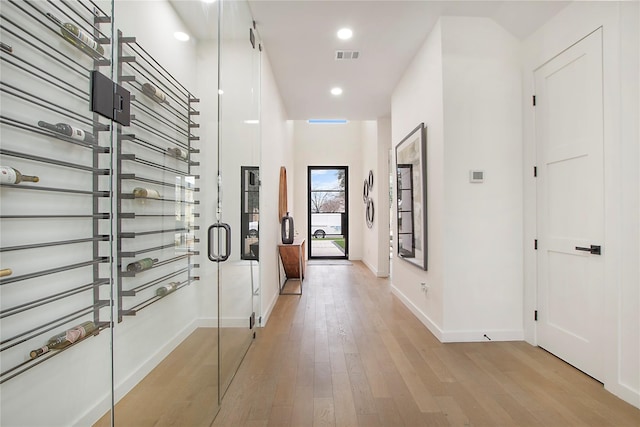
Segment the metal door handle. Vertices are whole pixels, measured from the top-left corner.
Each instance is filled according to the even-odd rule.
[[[226,261],[229,257],[231,252],[231,229],[229,225],[225,223],[218,223],[211,225],[208,229],[208,256],[211,261],[218,262],[222,262]],[[225,229],[225,254],[216,254],[214,245],[212,244],[214,239],[214,229]]]
[[[581,251],[585,251],[595,255],[601,255],[601,246],[595,245],[590,245],[590,247],[581,247],[577,246],[576,245],[575,250]]]

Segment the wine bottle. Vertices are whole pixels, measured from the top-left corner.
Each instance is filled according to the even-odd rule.
[[[2,42],[0,42],[0,49],[8,53],[13,53],[13,49],[12,46],[9,45]]]
[[[171,282],[165,285],[164,285],[156,290],[156,295],[160,297],[162,297],[166,295],[175,291],[180,283],[178,282]]]
[[[0,269],[0,277],[4,277],[9,276],[13,273],[12,269],[8,268],[3,268],[5,269]]]
[[[135,187],[132,192],[135,198],[145,198],[160,199],[161,197],[160,193],[158,191],[151,189],[139,187]]]
[[[63,23],[56,17],[49,13],[46,14],[49,18],[60,26],[60,31],[63,38],[80,50],[95,58],[98,58],[104,55],[104,49],[93,37],[73,23],[68,23],[70,22]]]
[[[188,155],[186,151],[181,149],[177,147],[168,147],[167,150],[168,154],[172,156],[173,157],[183,160],[188,160]]]
[[[80,340],[96,330],[96,325],[91,321],[87,321],[64,332],[56,335],[50,338],[45,346],[31,351],[29,356],[34,359],[45,353],[46,353],[53,349],[58,350],[62,349]]]
[[[155,101],[159,103],[165,103],[169,105],[166,94],[161,90],[155,86],[149,83],[144,83],[142,86],[143,93],[148,96]]]
[[[23,175],[17,170],[11,167],[5,166],[0,166],[0,183],[18,184],[22,182],[32,182],[36,183],[39,182],[39,177],[35,176]]]
[[[156,257],[155,259],[149,258],[144,258],[134,262],[127,265],[126,269],[130,272],[140,272],[151,268],[158,260]]]
[[[73,139],[82,141],[93,144],[96,142],[94,135],[83,130],[72,126],[68,124],[64,123],[51,124],[43,121],[39,121],[38,126],[69,137]]]

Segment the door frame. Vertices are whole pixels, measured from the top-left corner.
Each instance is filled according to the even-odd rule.
[[[308,243],[307,247],[308,255],[307,253],[308,259],[349,259],[349,166],[307,166],[307,238]],[[343,256],[330,257],[328,256],[312,256],[312,236],[311,231],[312,223],[311,218],[312,214],[311,203],[311,174],[313,170],[334,170],[337,169],[343,169],[345,172],[345,212],[341,227],[342,234],[345,239],[345,251]]]

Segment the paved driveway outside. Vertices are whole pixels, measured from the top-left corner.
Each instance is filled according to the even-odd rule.
[[[334,241],[325,239],[311,239],[311,254],[315,257],[343,257],[344,253],[342,250]]]

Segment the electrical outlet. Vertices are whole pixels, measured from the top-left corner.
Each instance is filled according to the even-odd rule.
[[[423,293],[427,294],[429,287],[425,282],[421,282],[421,289]]]

